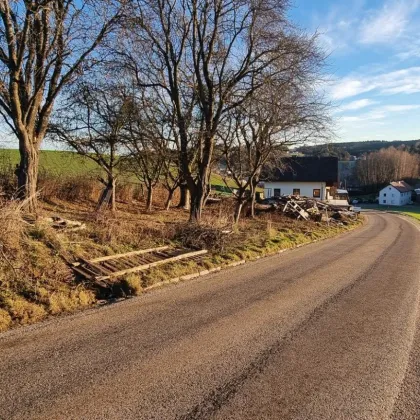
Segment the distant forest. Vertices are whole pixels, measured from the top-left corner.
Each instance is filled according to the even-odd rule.
[[[313,156],[336,156],[341,160],[350,160],[352,156],[360,157],[362,155],[391,147],[403,150],[406,150],[411,153],[420,153],[420,140],[398,141],[374,141],[352,142],[331,143],[309,146],[302,146],[294,150],[303,154]]]

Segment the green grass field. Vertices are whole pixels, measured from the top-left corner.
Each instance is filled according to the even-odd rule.
[[[360,204],[361,209],[366,209],[382,211],[393,212],[404,214],[420,220],[420,204],[416,202],[416,204],[404,206],[385,206],[377,204]]]
[[[90,159],[70,151],[60,151],[42,150],[40,154],[40,171],[42,176],[43,173],[61,177],[70,176],[79,176],[96,177],[102,173],[98,165]],[[19,151],[12,149],[0,149],[0,168],[13,169],[19,161]],[[228,178],[225,182],[222,176],[218,174],[212,174],[211,181],[212,186],[219,187],[226,187],[226,183],[228,187],[235,188],[237,184],[232,180]],[[139,182],[135,176],[129,177],[130,182]]]
[[[100,168],[90,159],[79,155],[75,153],[66,151],[49,151],[45,150],[40,152],[40,169],[41,173],[44,172],[57,176],[96,175],[101,172]],[[0,166],[4,168],[14,168],[19,161],[19,151],[11,149],[0,149]]]

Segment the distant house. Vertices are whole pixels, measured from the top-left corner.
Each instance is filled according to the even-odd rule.
[[[411,198],[413,189],[410,185],[403,181],[392,182],[380,191],[379,196],[379,205],[391,205],[400,206],[405,205],[411,202]]]
[[[272,176],[268,180],[264,182],[264,197],[269,198],[284,195],[291,195],[311,197],[320,200],[326,200],[331,199],[335,196],[338,185],[338,157],[291,157],[282,160],[282,167],[277,168]]]

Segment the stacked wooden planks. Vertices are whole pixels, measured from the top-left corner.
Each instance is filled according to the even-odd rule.
[[[100,282],[106,280],[133,273],[139,272],[161,265],[185,259],[194,259],[207,253],[207,250],[194,251],[182,249],[176,249],[165,246],[135,251],[96,258],[89,260],[80,258],[78,262],[72,264],[73,270],[80,275],[88,279]]]

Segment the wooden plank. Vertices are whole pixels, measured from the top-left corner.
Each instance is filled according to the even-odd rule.
[[[112,261],[103,261],[105,262],[101,262],[101,265],[105,267],[111,271],[114,272],[119,270],[119,269],[116,265],[112,264]]]
[[[88,279],[94,280],[95,279],[95,275],[91,274],[86,270],[85,270],[79,266],[74,266],[73,269],[75,272],[79,274]]]
[[[95,269],[100,273],[107,275],[113,272],[115,270],[111,270],[105,267],[98,264],[93,263],[90,261],[80,258],[81,261],[85,264],[87,264]],[[85,267],[84,265],[83,267]]]
[[[209,251],[205,250],[196,251],[185,253],[172,257],[153,262],[148,264],[135,267],[128,269],[115,272],[108,276],[97,276],[95,280],[105,280],[112,277],[117,277],[123,275],[137,272],[146,270],[156,266],[176,261],[187,258],[205,254]]]
[[[88,261],[95,263],[95,262],[99,262],[121,258],[129,256],[145,254],[146,253],[150,253],[156,251],[164,250],[169,248],[169,246],[161,246],[163,247],[152,248],[143,250],[128,252],[129,253],[117,254],[108,256],[100,257],[90,260]]]

